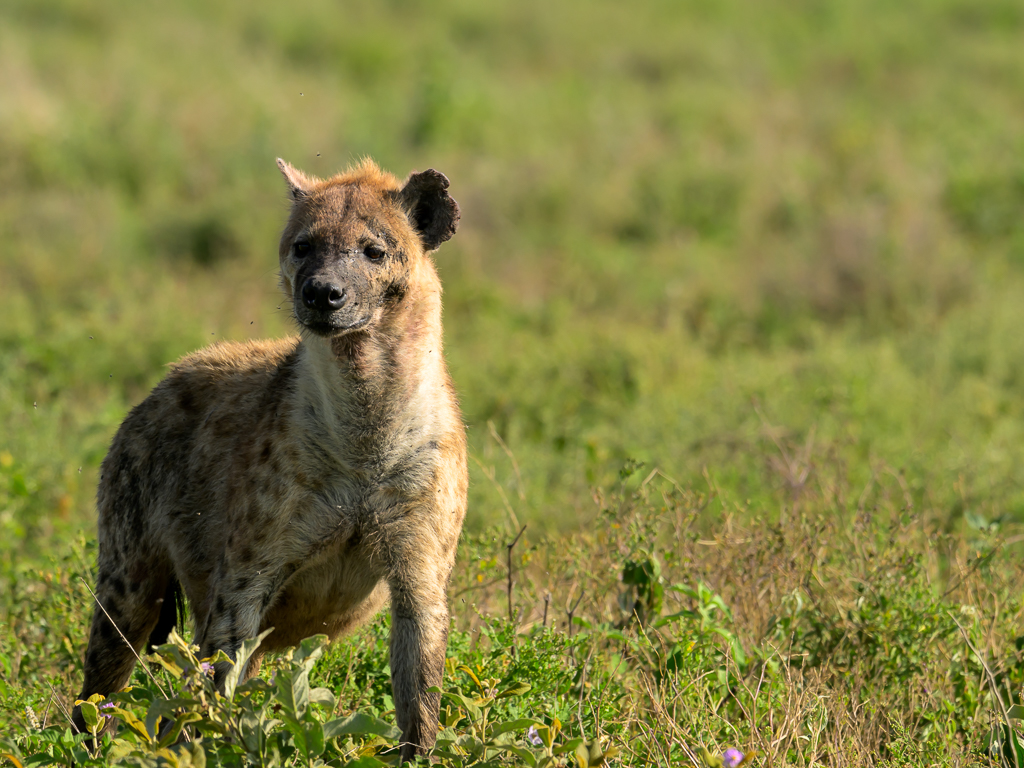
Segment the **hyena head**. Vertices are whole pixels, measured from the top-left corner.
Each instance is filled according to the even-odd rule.
[[[303,329],[323,337],[335,337],[377,325],[389,309],[400,303],[417,278],[426,254],[454,235],[459,219],[459,207],[446,190],[450,184],[444,175],[433,169],[411,175],[403,184],[368,160],[350,171],[325,180],[310,177],[279,159],[278,164],[286,179],[294,205],[279,246],[281,286],[293,304],[295,317]]]

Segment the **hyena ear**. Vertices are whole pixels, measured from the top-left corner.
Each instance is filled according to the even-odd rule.
[[[279,157],[276,162],[286,180],[290,197],[293,201],[297,201],[306,196],[313,183],[312,179]]]
[[[423,172],[411,174],[398,196],[401,204],[421,238],[425,251],[433,251],[455,234],[460,217],[459,205],[448,193],[449,181],[446,176],[434,169],[429,169]]]

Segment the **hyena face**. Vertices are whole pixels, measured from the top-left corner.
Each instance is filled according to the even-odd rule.
[[[286,163],[278,162],[288,181],[294,207],[279,248],[282,287],[293,305],[295,317],[303,328],[322,337],[337,336],[378,324],[382,316],[405,296],[424,252],[436,249],[454,233],[459,217],[458,205],[447,193],[448,179],[435,170],[412,175],[403,187],[394,177],[367,166],[324,182],[307,177]]]

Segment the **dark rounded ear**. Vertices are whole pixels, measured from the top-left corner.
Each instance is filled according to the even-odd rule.
[[[460,211],[457,202],[448,194],[449,180],[441,173],[434,169],[429,169],[423,172],[411,174],[402,189],[398,194],[400,203],[409,217],[410,221],[420,236],[426,251],[433,251],[455,234],[460,217]]]
[[[285,178],[288,186],[289,195],[293,201],[297,201],[306,195],[313,182],[309,177],[282,159],[278,157],[277,164]]]

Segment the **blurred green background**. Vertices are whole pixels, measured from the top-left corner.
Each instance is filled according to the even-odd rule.
[[[758,514],[780,515],[806,484],[828,485],[836,509],[851,507],[876,476],[897,477],[908,501],[954,525],[962,515],[1024,519],[1024,6],[1017,0],[863,0],[470,2],[466,0],[338,2],[4,0],[0,9],[0,554],[8,573],[95,531],[93,496],[99,463],[120,420],[178,356],[214,340],[284,335],[293,327],[276,288],[276,243],[288,206],[274,157],[326,176],[367,154],[398,175],[434,166],[448,175],[463,212],[460,232],[435,257],[445,285],[447,356],[461,396],[472,452],[470,530],[519,521],[556,531],[587,525],[594,511],[589,488],[607,483],[630,458],[689,484],[708,484]]]

